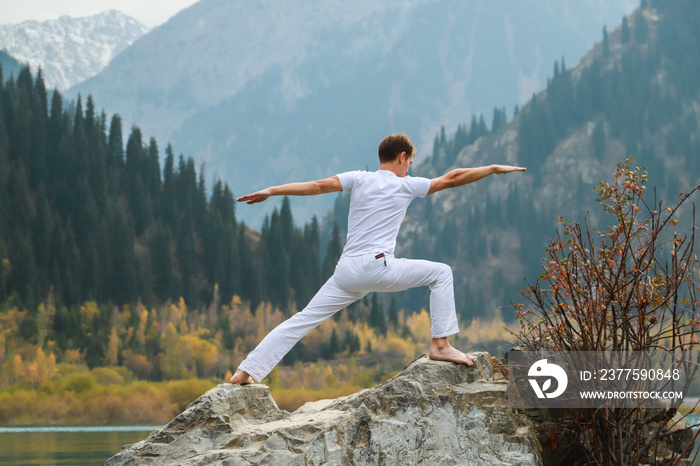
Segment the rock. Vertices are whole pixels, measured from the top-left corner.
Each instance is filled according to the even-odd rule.
[[[345,397],[308,403],[291,413],[279,409],[265,385],[259,384],[245,386],[222,384],[204,394],[168,424],[152,432],[146,440],[127,446],[108,461],[106,465],[346,465],[410,465],[459,464],[532,465],[541,464],[541,447],[531,422],[524,413],[508,408],[506,380],[498,369],[498,362],[486,353],[476,353],[476,364],[470,367],[447,362],[433,361],[424,356],[415,360],[397,375],[376,387]]]

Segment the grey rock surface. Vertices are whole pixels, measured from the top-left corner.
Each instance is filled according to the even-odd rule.
[[[470,367],[446,362],[433,361],[424,356],[414,361],[394,377],[379,385],[342,398],[310,402],[291,413],[279,409],[265,385],[257,384],[245,386],[222,384],[205,393],[168,424],[153,431],[146,440],[126,446],[105,464],[112,465],[383,465],[532,465],[541,464],[541,447],[534,428],[525,414],[508,408],[506,380],[497,369],[499,363],[487,353],[476,353],[476,364]]]

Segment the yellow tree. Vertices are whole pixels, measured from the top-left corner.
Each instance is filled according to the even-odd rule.
[[[104,357],[104,364],[107,366],[114,366],[118,365],[119,345],[119,337],[117,332],[117,328],[113,325],[109,338],[108,343],[107,350]]]
[[[181,378],[186,375],[186,368],[183,362],[183,347],[180,336],[172,322],[168,322],[164,333],[161,339],[160,345],[161,353],[159,357],[161,374],[166,379],[176,379]]]

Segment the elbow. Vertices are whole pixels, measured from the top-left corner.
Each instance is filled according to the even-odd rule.
[[[310,191],[309,194],[314,195],[324,194],[329,193],[335,191],[333,185],[326,180],[318,180],[311,183]]]
[[[445,187],[448,188],[453,188],[458,187],[460,186],[459,179],[459,178],[455,172],[450,172],[446,178],[445,181]]]
[[[308,194],[312,195],[316,195],[323,194],[324,192],[323,186],[320,181],[314,181],[312,183]]]

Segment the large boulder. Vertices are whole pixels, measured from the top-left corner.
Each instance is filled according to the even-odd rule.
[[[418,465],[482,464],[497,465],[541,465],[541,446],[531,422],[523,412],[508,408],[507,379],[499,369],[500,364],[487,353],[476,353],[476,363],[470,367],[447,362],[433,361],[424,356],[414,361],[398,374],[380,385],[345,397],[308,403],[292,413],[279,410],[266,385],[258,384],[245,386],[222,384],[204,394],[168,424],[153,431],[146,440],[127,446],[108,461],[106,465],[346,465]]]

